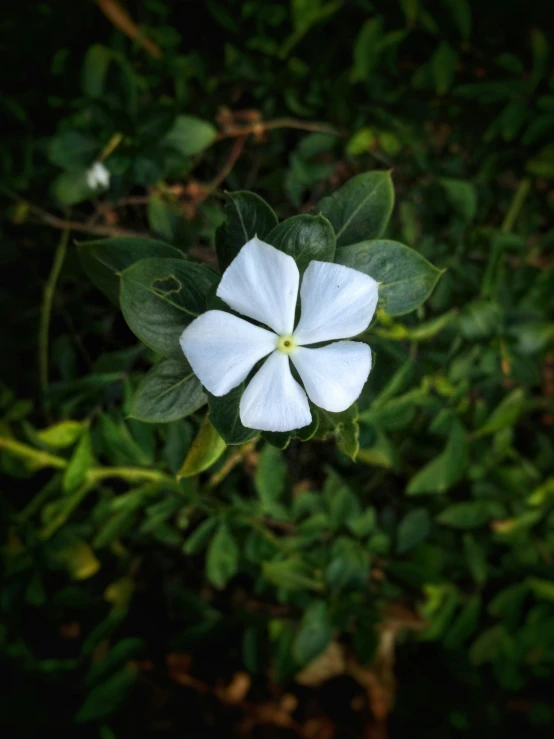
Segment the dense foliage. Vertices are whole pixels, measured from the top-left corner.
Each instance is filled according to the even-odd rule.
[[[380,736],[453,737],[475,734],[503,738],[510,729],[541,737],[554,726],[551,692],[554,669],[554,268],[550,220],[554,204],[554,73],[546,29],[552,11],[547,3],[473,3],[468,0],[298,0],[269,2],[208,0],[204,3],[118,2],[74,3],[63,0],[26,7],[12,7],[3,22],[8,54],[2,70],[4,130],[0,139],[3,201],[0,432],[2,575],[0,590],[2,668],[10,680],[0,699],[0,722],[14,737],[83,735],[103,739],[167,736]],[[383,238],[409,245],[420,282],[387,292],[367,336],[376,360],[358,407],[301,438],[261,437],[238,427],[227,408],[206,397],[193,375],[183,373],[183,358],[143,337],[128,271],[145,271],[145,261],[183,261],[197,288],[237,253],[236,214],[242,207],[270,235],[277,221],[322,211],[340,233],[329,197],[368,172],[393,183],[397,199]],[[343,242],[339,261],[368,271],[385,256],[349,252],[356,241],[381,236],[389,213],[372,229]],[[97,161],[110,172],[109,187],[91,184],[88,172]]]

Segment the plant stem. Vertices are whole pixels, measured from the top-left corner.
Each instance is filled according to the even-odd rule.
[[[525,176],[520,182],[511,202],[510,206],[502,224],[501,229],[502,233],[509,233],[512,231],[521,209],[531,189],[531,179]]]
[[[49,332],[53,300],[57,284],[67,250],[70,231],[69,229],[65,229],[62,234],[56,250],[53,263],[43,294],[39,331],[38,348],[39,379],[43,402],[45,405],[45,395],[49,380],[48,362],[49,362],[48,352],[49,338]]]
[[[246,444],[237,447],[236,449],[229,457],[220,469],[211,476],[204,488],[204,492],[210,492],[220,485],[221,483],[234,468],[238,464],[250,454],[254,449],[259,438],[258,436]]]

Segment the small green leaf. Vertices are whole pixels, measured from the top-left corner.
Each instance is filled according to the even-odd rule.
[[[521,388],[516,388],[504,398],[501,402],[492,412],[485,424],[475,432],[475,438],[479,438],[485,436],[495,433],[507,427],[514,426],[523,411],[525,403],[525,391]]]
[[[296,660],[300,665],[305,665],[320,655],[325,649],[331,641],[333,634],[333,629],[327,604],[323,601],[314,601],[308,607],[304,613],[299,631],[296,636],[293,647],[293,653]]]
[[[40,443],[57,448],[63,448],[71,446],[77,441],[83,432],[88,426],[88,422],[66,420],[55,424],[45,429],[36,431],[36,437]]]
[[[435,90],[438,95],[444,95],[451,87],[454,81],[455,75],[455,71],[458,55],[446,41],[442,41],[435,51],[431,59],[431,68],[435,84]]]
[[[495,512],[487,501],[469,501],[451,505],[447,507],[438,515],[436,520],[441,524],[461,529],[467,529],[478,528],[487,522],[493,517]]]
[[[130,411],[130,416],[139,420],[152,423],[161,422],[165,423],[177,420],[193,413],[206,403],[207,399],[200,382],[194,374],[188,362],[184,358],[180,360],[168,359],[162,361],[150,370],[141,381],[132,399]]]
[[[468,463],[468,444],[465,430],[459,422],[455,421],[452,425],[446,446],[443,451],[415,474],[410,481],[406,491],[408,495],[416,495],[428,493],[442,493],[461,479],[466,470]]]
[[[443,188],[447,197],[451,205],[466,223],[472,222],[475,217],[477,209],[477,196],[475,187],[473,183],[465,180],[450,178],[440,178],[438,181]]]
[[[101,189],[95,190],[90,187],[87,181],[87,169],[84,168],[76,171],[63,172],[53,181],[52,186],[53,195],[59,204],[66,206],[71,206],[91,199],[102,190]]]
[[[335,253],[336,241],[333,228],[328,220],[324,216],[298,215],[284,221],[271,230],[264,240],[294,258],[300,271],[304,270],[312,260],[333,262]]]
[[[67,493],[73,492],[84,480],[88,471],[94,462],[94,458],[90,433],[87,429],[83,434],[64,472],[63,481],[63,490]]]
[[[68,130],[56,135],[50,140],[48,152],[49,159],[52,163],[69,172],[78,172],[86,169],[91,166],[99,151],[99,146],[96,140],[76,130]]]
[[[419,508],[408,512],[399,524],[397,536],[397,553],[402,554],[415,546],[425,539],[429,533],[431,526],[430,516],[425,508]]]
[[[137,668],[129,664],[95,687],[90,692],[74,718],[77,723],[83,723],[104,718],[115,712],[128,696],[136,681],[138,673]]]
[[[209,468],[219,459],[226,449],[226,444],[214,428],[207,417],[205,417],[196,436],[178,475],[178,477],[192,477]]]
[[[180,360],[183,355],[179,340],[184,329],[194,318],[207,310],[207,297],[217,281],[217,275],[204,266],[182,260],[172,259],[148,258],[135,263],[121,273],[121,287],[120,298],[123,315],[130,329],[145,344],[164,356]]]
[[[113,52],[108,48],[100,44],[94,44],[89,47],[85,56],[82,75],[82,86],[85,94],[94,99],[101,98],[104,92],[104,88],[109,66],[113,56]]]
[[[287,468],[285,458],[280,450],[268,444],[264,446],[260,455],[254,479],[255,487],[265,512],[271,510],[273,504],[280,499],[285,489],[286,482]]]
[[[223,522],[217,530],[209,545],[206,558],[206,574],[208,579],[217,589],[223,589],[230,579],[236,573],[238,568],[239,554],[238,546],[227,525]]]
[[[208,400],[210,412],[210,421],[214,427],[227,444],[232,445],[242,444],[253,439],[259,433],[255,430],[247,428],[241,422],[239,409],[241,396],[244,390],[244,384],[240,385],[225,395],[218,397],[208,393]]]
[[[180,115],[176,119],[172,127],[162,140],[162,145],[176,150],[183,155],[187,156],[199,153],[208,148],[215,140],[217,136],[217,131],[212,124],[196,117],[185,115]]]
[[[487,580],[488,568],[486,554],[482,546],[476,541],[475,537],[470,534],[466,534],[463,538],[465,556],[468,567],[475,582],[479,585],[484,585]]]
[[[390,172],[370,172],[355,176],[334,193],[320,201],[314,210],[327,218],[334,228],[338,247],[343,247],[369,239],[375,239],[382,235],[388,223],[394,203],[394,192]]]
[[[336,262],[354,268],[372,277],[379,282],[379,298],[386,313],[393,316],[406,314],[414,310],[429,297],[442,273],[414,250],[397,242],[386,240],[373,240],[351,245],[337,251]]]
[[[452,13],[453,19],[457,27],[463,41],[468,42],[471,36],[472,20],[472,12],[469,0],[443,0]]]
[[[147,208],[147,216],[149,228],[153,233],[169,241],[174,240],[180,223],[183,218],[183,212],[179,207],[160,194],[155,192],[149,197]]]
[[[174,247],[160,241],[138,237],[116,237],[111,238],[77,243],[78,251],[82,267],[89,278],[115,305],[119,307],[119,274],[124,270],[140,260],[152,257],[161,258],[186,259],[185,255]]]
[[[475,631],[478,625],[482,603],[480,595],[473,595],[467,602],[447,630],[444,640],[444,646],[448,649],[459,649],[463,644]]]
[[[220,270],[224,271],[246,243],[255,236],[263,240],[267,235],[278,223],[277,217],[272,209],[264,200],[254,193],[247,191],[237,191],[228,194],[229,200],[225,206],[226,222],[219,227],[216,233],[216,249]]]

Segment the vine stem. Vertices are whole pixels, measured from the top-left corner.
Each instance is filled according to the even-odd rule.
[[[43,402],[45,405],[45,395],[49,380],[49,371],[48,367],[49,363],[49,333],[53,300],[57,284],[66,255],[70,231],[69,229],[65,229],[62,234],[56,250],[51,270],[43,292],[39,330],[38,351],[39,379]]]
[[[502,224],[501,229],[502,233],[510,233],[513,229],[522,207],[531,189],[531,179],[525,176],[520,182],[512,200],[510,206]]]

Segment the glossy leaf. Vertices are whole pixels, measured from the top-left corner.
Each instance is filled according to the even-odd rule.
[[[272,209],[264,200],[254,193],[247,191],[235,191],[228,194],[229,200],[225,206],[226,222],[219,227],[216,234],[216,249],[220,270],[223,272],[245,244],[255,236],[263,240],[278,223],[277,217]]]
[[[204,266],[177,259],[148,258],[136,263],[121,273],[121,287],[120,298],[123,315],[129,327],[142,342],[164,356],[180,360],[183,355],[179,343],[179,339],[185,327],[200,314],[206,311],[208,295],[217,282],[217,275]]]
[[[427,299],[438,282],[441,272],[411,248],[397,242],[386,240],[374,240],[351,245],[337,251],[336,262],[351,267],[367,274],[379,282],[379,300],[386,313],[393,316],[406,314],[414,310]]]
[[[255,430],[247,428],[241,423],[239,408],[240,400],[244,391],[244,384],[242,384],[224,396],[217,397],[207,393],[210,412],[210,421],[214,427],[227,444],[232,445],[242,444],[253,439],[259,433]]]
[[[181,468],[177,477],[192,477],[202,472],[210,467],[219,459],[226,449],[226,445],[223,439],[219,435],[206,416],[196,436]]]
[[[89,278],[115,305],[119,307],[119,299],[120,283],[119,276],[122,271],[139,261],[151,257],[181,259],[185,259],[185,255],[177,249],[163,242],[140,237],[115,237],[101,240],[78,242],[78,251],[82,267]]]
[[[355,176],[346,182],[341,188],[331,195],[322,199],[315,208],[315,213],[320,213],[329,220],[335,230],[337,247],[343,247],[369,239],[375,239],[382,235],[388,223],[394,203],[394,192],[390,172],[370,172]]]
[[[207,398],[198,379],[193,372],[185,358],[181,360],[167,359],[162,361],[150,370],[142,379],[132,399],[130,410],[130,416],[139,420],[152,423],[161,422],[165,423],[177,420],[193,413],[207,402]]]
[[[304,270],[312,260],[333,262],[335,253],[336,241],[333,228],[328,220],[324,216],[299,215],[290,218],[276,226],[264,239],[270,244],[293,257],[300,271]]]

